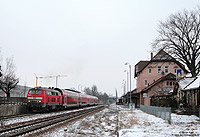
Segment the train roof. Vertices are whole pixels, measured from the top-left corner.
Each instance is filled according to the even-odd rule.
[[[56,90],[60,92],[66,92],[77,93],[82,95],[87,96],[91,98],[94,98],[99,99],[95,96],[94,96],[82,93],[78,91],[71,89],[66,89],[54,88],[54,90]]]
[[[50,88],[44,87],[33,87],[35,88],[30,88],[30,90],[31,90],[35,89],[33,90],[39,89],[46,90],[47,89],[51,89],[51,90],[55,88],[48,87]]]
[[[36,87],[28,89],[31,90],[50,90],[53,91],[51,90],[58,91],[54,88],[48,87],[50,88],[44,87]]]
[[[66,90],[78,93],[80,93],[82,92],[70,89],[64,89]]]
[[[65,89],[55,88],[55,90],[62,92],[69,92],[78,93],[82,93],[80,92],[75,90],[69,89]]]

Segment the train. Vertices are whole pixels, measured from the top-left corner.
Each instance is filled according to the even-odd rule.
[[[43,112],[55,110],[61,110],[66,108],[77,107],[82,107],[87,106],[98,105],[99,101],[97,97],[89,95],[84,94],[78,91],[77,91],[70,89],[51,88],[41,87],[38,87],[29,89],[27,95],[27,102],[28,110],[34,112]]]

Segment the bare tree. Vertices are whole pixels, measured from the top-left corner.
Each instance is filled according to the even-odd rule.
[[[107,103],[109,98],[107,94],[105,92],[102,96],[101,94],[102,97],[101,98],[103,103],[106,104]]]
[[[96,85],[94,85],[91,87],[92,95],[98,97],[99,95],[98,90]]]
[[[84,92],[89,95],[92,95],[92,92],[90,88],[88,87],[86,87],[83,92]]]
[[[20,79],[16,78],[15,71],[15,67],[13,62],[13,58],[7,58],[6,61],[6,65],[5,70],[2,70],[2,76],[0,78],[0,88],[3,92],[7,94],[7,97],[10,97],[10,91],[15,88],[19,81],[19,80]]]
[[[89,95],[95,96],[105,104],[107,103],[109,97],[105,92],[104,94],[100,92],[99,93],[96,85],[93,85],[90,90],[89,86],[88,88],[87,86],[84,90],[84,92]]]
[[[194,76],[198,75],[200,71],[200,37],[199,39],[200,33],[200,7],[199,9],[191,10],[192,11],[185,10],[176,14],[171,15],[166,21],[160,21],[158,31],[159,35],[154,41],[152,45],[152,46],[154,50],[158,50],[163,49],[170,54],[175,58],[181,62],[186,65],[190,73]]]

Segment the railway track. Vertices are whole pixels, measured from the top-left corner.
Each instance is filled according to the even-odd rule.
[[[26,114],[20,114],[16,115],[2,116],[0,117],[0,121],[3,121],[6,120],[4,121],[8,120],[22,117],[27,117],[41,114],[39,113],[28,113]],[[49,112],[42,113],[45,114],[51,114],[52,112],[52,114],[56,112],[58,113],[64,111],[62,110],[59,111]],[[74,108],[70,108],[66,111],[75,110]]]
[[[61,123],[59,122],[64,122],[66,120],[73,119],[77,117],[79,117],[88,113],[90,113],[97,110],[101,109],[105,106],[93,106],[95,107],[86,108],[72,111],[61,114],[56,115],[38,119],[36,120],[29,121],[22,123],[19,125],[10,125],[9,127],[2,129],[0,129],[0,136],[3,137],[7,137],[18,136],[23,135],[30,132],[35,131],[42,128],[50,126],[54,124]]]
[[[18,118],[27,116],[31,116],[35,114],[22,114],[20,115],[13,115],[5,116],[1,116],[0,120],[5,120],[13,118]]]

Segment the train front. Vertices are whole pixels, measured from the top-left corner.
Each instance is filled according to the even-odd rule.
[[[45,95],[44,90],[37,88],[33,88],[29,90],[27,96],[27,101],[28,109],[33,112],[38,112],[45,111],[46,107],[46,99]]]

